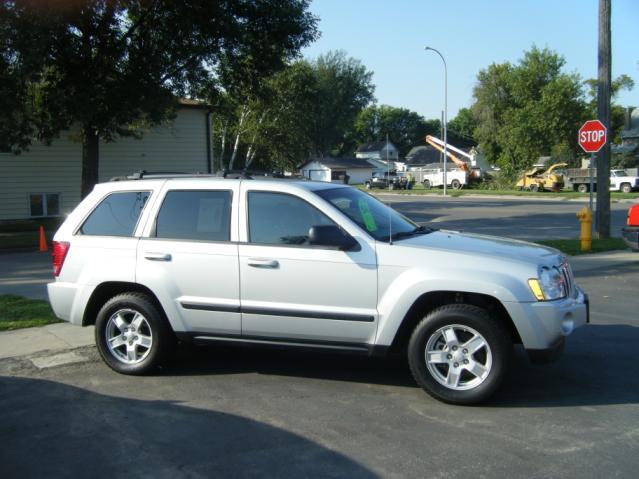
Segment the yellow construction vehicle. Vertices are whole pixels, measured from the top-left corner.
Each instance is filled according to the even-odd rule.
[[[564,185],[564,175],[554,170],[566,167],[567,163],[555,163],[548,168],[542,167],[535,167],[525,172],[515,185],[519,190],[542,191],[560,191]]]

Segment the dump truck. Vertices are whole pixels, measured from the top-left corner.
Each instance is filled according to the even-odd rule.
[[[567,169],[565,174],[566,180],[566,184],[574,190],[584,193],[590,191],[591,179],[591,171],[592,173],[593,192],[597,189],[597,168],[589,169],[585,169]],[[623,169],[615,169],[610,171],[610,182],[609,187],[610,191],[620,191],[626,193],[639,190],[639,176]]]

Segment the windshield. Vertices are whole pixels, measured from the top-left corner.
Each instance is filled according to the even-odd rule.
[[[391,231],[393,241],[415,234],[423,234],[430,231],[418,225],[370,195],[355,188],[336,188],[330,189],[315,190],[316,194],[326,200],[366,231],[376,240],[388,242]]]

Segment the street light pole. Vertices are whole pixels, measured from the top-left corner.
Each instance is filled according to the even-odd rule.
[[[444,184],[443,186],[444,190],[443,191],[445,197],[447,193],[447,65],[445,60],[443,56],[440,51],[432,47],[426,46],[425,49],[426,51],[431,50],[438,54],[442,60],[444,65],[444,75],[445,79],[444,86],[444,139],[443,137],[444,145],[444,175],[443,180]]]

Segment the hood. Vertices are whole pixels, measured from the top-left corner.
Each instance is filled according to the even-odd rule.
[[[522,263],[532,263],[536,265],[556,265],[562,262],[564,258],[561,252],[553,248],[543,246],[528,242],[506,238],[486,235],[443,230],[438,230],[428,234],[414,236],[397,241],[395,245],[411,248],[425,248],[441,250],[453,253],[482,256],[505,260],[510,260]]]

